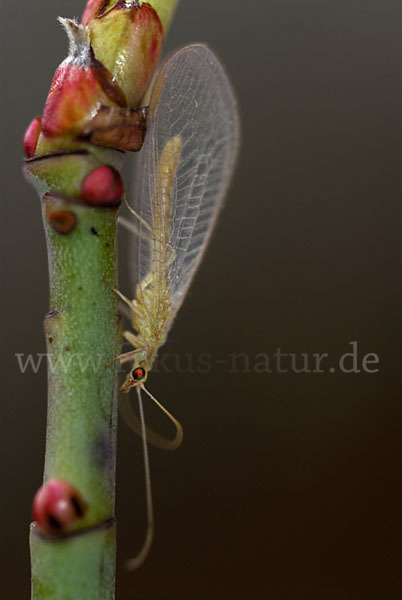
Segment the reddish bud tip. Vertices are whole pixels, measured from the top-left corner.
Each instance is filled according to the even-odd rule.
[[[75,487],[65,481],[58,479],[51,479],[39,489],[34,498],[33,505],[33,517],[37,524],[40,530],[46,533],[62,533],[67,531],[73,529],[75,524],[84,516],[87,506],[81,495]]]
[[[83,17],[82,15],[81,23],[87,25],[91,19],[95,18],[95,17],[99,11],[102,4],[105,4],[103,0],[88,0],[87,4],[84,10]]]
[[[26,131],[24,138],[24,149],[25,153],[28,158],[32,158],[35,154],[35,152],[39,136],[41,132],[42,121],[42,117],[38,116],[31,122]]]
[[[61,64],[56,71],[45,105],[43,113],[43,134],[47,137],[79,134],[82,128],[103,105],[126,107],[127,103],[124,94],[110,72],[94,57],[89,38],[87,28],[70,19],[59,19],[65,28],[70,41],[69,55]]]
[[[83,182],[81,190],[81,196],[87,203],[95,205],[119,205],[123,192],[123,184],[119,173],[113,167],[107,166],[100,166],[89,173]]]

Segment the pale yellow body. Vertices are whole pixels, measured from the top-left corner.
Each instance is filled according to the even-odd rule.
[[[147,223],[131,209],[145,230],[145,235],[150,235],[151,257],[151,269],[147,276],[137,285],[135,299],[129,300],[120,293],[118,294],[128,305],[132,312],[132,324],[134,332],[128,331],[123,332],[125,339],[134,346],[134,350],[117,357],[122,363],[133,360],[133,369],[143,365],[147,373],[152,367],[159,347],[165,342],[173,317],[172,297],[168,277],[168,269],[174,259],[174,251],[169,243],[171,222],[171,199],[175,174],[179,159],[181,148],[181,137],[175,136],[167,143],[161,155],[155,186],[155,200],[153,204],[152,225]],[[127,377],[122,389],[127,392],[136,384],[130,373]]]

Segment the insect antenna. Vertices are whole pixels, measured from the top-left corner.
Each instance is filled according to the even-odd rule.
[[[182,442],[183,436],[183,429],[181,424],[146,388],[142,384],[142,388],[145,392],[162,411],[171,421],[174,425],[176,429],[176,434],[174,439],[170,441],[170,445],[176,448],[180,446]]]
[[[163,450],[169,451],[176,450],[181,444],[183,436],[182,432],[176,435],[173,439],[167,438],[161,435],[148,426],[146,427],[147,442],[150,444]],[[136,433],[142,437],[141,428],[141,422],[133,408],[129,395],[125,395],[119,398],[119,407],[121,415],[128,426]]]
[[[148,447],[143,405],[141,394],[141,387],[137,385],[137,390],[141,430],[141,435],[143,443],[144,468],[145,476],[146,504],[146,509],[147,529],[143,545],[139,553],[133,558],[126,561],[126,568],[129,570],[134,570],[141,566],[145,560],[149,552],[152,545],[154,530],[154,517],[152,495],[151,479],[149,461]]]

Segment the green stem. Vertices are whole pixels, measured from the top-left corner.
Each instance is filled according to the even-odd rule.
[[[104,369],[119,353],[120,338],[117,311],[117,296],[110,288],[117,288],[116,265],[116,229],[119,206],[103,206],[103,200],[112,202],[109,195],[98,199],[99,186],[88,196],[82,188],[87,177],[103,164],[120,170],[123,158],[122,152],[104,147],[110,143],[110,134],[114,141],[121,114],[120,106],[123,90],[99,66],[101,57],[85,62],[93,53],[76,53],[83,43],[89,44],[89,37],[72,21],[64,23],[69,32],[71,57],[60,66],[49,96],[51,104],[46,104],[48,131],[40,133],[41,121],[35,118],[27,132],[25,147],[28,157],[24,170],[26,178],[34,185],[42,202],[43,218],[47,241],[50,283],[50,311],[45,320],[49,362],[48,421],[44,481],[58,479],[75,488],[87,507],[83,516],[71,529],[48,534],[40,531],[35,523],[31,525],[30,541],[32,570],[32,600],[114,600],[116,538],[114,517],[117,401],[117,363]],[[117,54],[124,57],[124,43],[129,49],[136,40],[126,36],[131,27],[123,15],[124,24],[117,23],[115,33],[123,27],[124,39],[111,39],[108,27],[102,33],[107,39],[105,54],[116,52],[115,43],[122,46]],[[151,3],[159,14],[165,35],[178,0],[156,0]],[[146,42],[159,43],[160,29],[152,27],[152,20],[143,22],[144,31],[135,29],[130,34]],[[134,72],[135,56],[128,61],[122,81],[132,92]],[[108,111],[108,120],[94,126],[92,108],[101,106]],[[76,131],[81,121],[87,125],[92,123],[94,130]],[[95,146],[85,141],[101,131]],[[152,51],[143,57],[153,68]],[[111,105],[102,105],[108,93]],[[111,7],[117,5],[117,0],[110,0]],[[93,103],[86,106],[93,92]],[[87,108],[87,122],[83,116]]]
[[[115,363],[108,370],[103,368],[118,355],[117,297],[105,283],[116,288],[116,256],[115,239],[117,210],[77,206],[49,198],[43,201],[43,216],[47,240],[51,288],[50,293],[51,313],[46,317],[45,328],[48,343],[49,375],[48,436],[45,465],[45,480],[58,477],[74,485],[84,495],[89,507],[85,517],[85,525],[91,526],[113,516],[114,502],[116,404]],[[77,220],[76,228],[68,235],[61,235],[54,230],[46,216],[53,210],[62,211],[72,208]]]
[[[87,207],[62,198],[46,194],[42,200],[43,216],[48,248],[50,285],[50,311],[45,321],[49,361],[49,383],[47,441],[44,479],[60,478],[75,486],[85,499],[88,508],[80,524],[80,533],[55,539],[41,535],[34,525],[31,531],[31,544],[33,591],[33,599],[55,598],[108,599],[114,598],[114,562],[115,546],[114,523],[116,424],[117,396],[115,366],[103,369],[119,353],[119,334],[116,296],[106,284],[116,288],[116,247],[115,242],[117,215],[117,209]],[[71,231],[60,233],[73,219],[76,223]]]
[[[114,596],[114,574],[116,543],[115,536],[115,527],[105,528],[98,528],[81,535],[60,541],[51,541],[37,535],[34,524],[31,528],[30,540],[32,571],[32,599],[39,600],[49,599],[66,600],[78,599],[83,600],[112,600]]]

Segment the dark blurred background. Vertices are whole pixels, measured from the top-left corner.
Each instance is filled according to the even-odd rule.
[[[138,572],[126,574],[122,563],[141,546],[145,525],[141,441],[121,421],[119,431],[117,502],[119,533],[117,600],[254,598],[328,600],[394,600],[402,598],[402,536],[401,277],[401,42],[402,6],[399,0],[270,0],[259,2],[182,0],[166,44],[166,52],[193,41],[207,41],[225,64],[238,94],[243,130],[241,156],[230,194],[209,250],[164,349],[180,369],[152,374],[152,392],[184,423],[184,445],[173,454],[150,448],[156,516],[156,539],[150,558]],[[49,305],[46,254],[38,199],[21,177],[21,139],[31,117],[40,113],[55,69],[66,53],[66,38],[55,17],[80,15],[84,0],[1,0],[1,84],[2,271],[1,276],[2,351],[0,596],[11,600],[29,598],[28,526],[33,495],[42,480],[46,409],[46,368],[21,375],[15,355],[46,352],[41,323]],[[284,358],[279,373],[273,362],[275,351],[297,354],[297,369],[303,366],[301,354],[328,353],[320,373],[294,373]],[[340,357],[351,349],[354,341],[360,372],[342,373],[337,365]],[[121,288],[128,291],[125,239],[122,235]],[[361,361],[368,352],[378,355],[375,373],[364,372]],[[211,372],[196,372],[197,361],[203,353],[211,354]],[[147,405],[148,421],[169,433],[161,416]],[[260,372],[264,356],[270,356],[272,373]],[[231,354],[246,354],[249,365],[239,359],[233,366]],[[186,364],[187,353],[196,361],[193,370]]]

